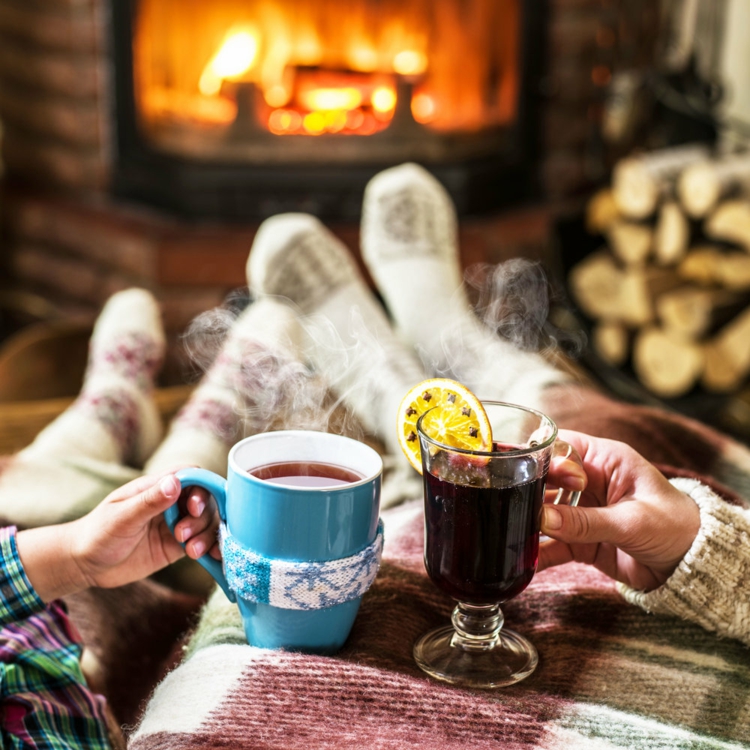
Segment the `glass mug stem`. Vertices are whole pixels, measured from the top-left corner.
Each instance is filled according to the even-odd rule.
[[[466,651],[485,651],[495,648],[498,642],[500,632],[504,623],[504,617],[499,605],[475,605],[459,603],[453,611],[451,620],[455,630],[451,643],[453,647],[458,647]]]

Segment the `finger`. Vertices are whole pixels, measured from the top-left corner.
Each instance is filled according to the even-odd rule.
[[[163,518],[158,527],[158,531],[161,542],[162,549],[169,565],[173,563],[185,556],[185,551],[182,546],[177,542]]]
[[[574,556],[570,546],[565,543],[550,539],[540,543],[539,550],[538,572],[547,568],[552,567],[570,562],[574,560]]]
[[[544,505],[542,510],[541,525],[541,532],[554,539],[570,544],[587,544],[608,543],[619,546],[631,536],[629,519],[623,517],[622,505],[603,507],[579,507]]]
[[[190,539],[185,545],[185,549],[187,553],[191,558],[196,559],[208,553],[216,544],[216,533],[214,529],[210,529]]]
[[[209,500],[210,494],[204,489],[196,487],[192,487],[186,503],[186,509],[189,514],[196,518],[200,517],[209,507]]]
[[[160,478],[153,485],[126,501],[130,521],[139,524],[145,524],[162,513],[177,501],[180,495],[181,486],[179,481],[173,474]]]
[[[576,491],[583,491],[587,483],[587,476],[585,470],[575,461],[570,458],[559,457],[551,460],[548,476],[548,481],[557,487],[561,487],[567,490]]]
[[[107,498],[110,502],[117,502],[127,500],[134,496],[146,491],[155,485],[161,477],[153,475],[143,475],[114,490]]]
[[[186,516],[179,520],[175,527],[175,537],[178,541],[183,543],[207,530],[211,530],[215,533],[218,528],[218,523],[213,514],[205,513],[197,518],[190,516]]]

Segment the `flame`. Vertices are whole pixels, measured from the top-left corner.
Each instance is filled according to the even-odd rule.
[[[383,86],[375,89],[373,92],[371,99],[371,103],[374,110],[383,113],[389,112],[395,108],[397,97],[395,91],[391,88]]]
[[[331,111],[335,110],[344,112],[358,108],[362,102],[362,94],[359,89],[352,87],[342,88],[318,88],[305,91],[300,94],[300,102],[310,111]]]
[[[432,3],[414,0],[383,4],[372,0],[195,0],[139,0],[134,42],[135,99],[149,132],[158,142],[175,140],[177,149],[186,133],[203,138],[207,148],[218,153],[226,146],[221,133],[240,116],[248,118],[248,107],[237,107],[242,83],[254,83],[258,93],[251,112],[275,134],[312,134],[331,133],[366,135],[386,129],[401,102],[396,101],[398,76],[409,77],[414,88],[410,104],[413,118],[436,132],[473,132],[511,122],[518,112],[518,49],[521,0],[442,0]]]
[[[401,75],[410,76],[422,74],[426,71],[428,61],[426,55],[416,50],[403,50],[395,55],[393,61],[393,70]]]
[[[233,30],[229,32],[218,51],[205,67],[199,81],[199,90],[206,96],[215,95],[219,93],[222,81],[226,79],[236,79],[248,72],[253,66],[258,55],[259,43],[257,31],[251,27],[240,30]]]

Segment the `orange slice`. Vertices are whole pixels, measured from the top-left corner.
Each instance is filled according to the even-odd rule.
[[[422,423],[423,431],[434,440],[448,446],[461,449],[486,451],[491,449],[492,443],[491,427],[487,416],[478,398],[460,383],[449,379],[434,378],[423,381],[411,389],[404,397],[399,407],[397,428],[400,446],[414,468],[422,474],[421,450],[416,425],[420,416],[430,410]]]

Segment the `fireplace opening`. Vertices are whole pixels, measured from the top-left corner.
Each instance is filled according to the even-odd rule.
[[[534,149],[533,95],[542,46],[539,35],[541,10],[517,0],[214,0],[131,0],[111,3],[118,134],[115,192],[198,217],[248,218],[301,209],[329,218],[356,218],[365,182],[384,167],[410,160],[424,164],[444,182],[462,214],[485,211],[527,194]]]

